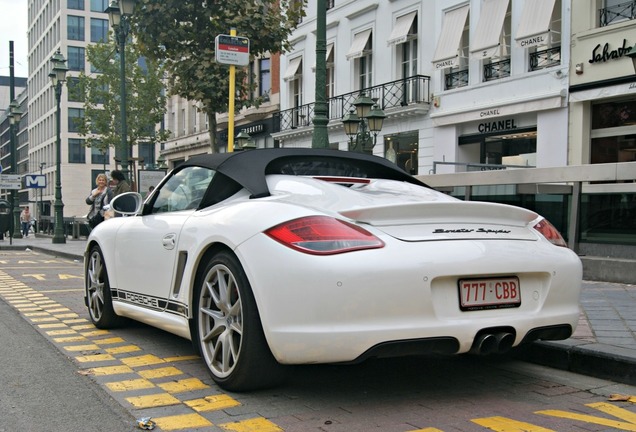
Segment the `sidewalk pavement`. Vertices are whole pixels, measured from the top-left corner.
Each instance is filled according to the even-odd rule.
[[[581,374],[628,384],[636,385],[636,285],[605,282],[584,281],[581,296],[581,313],[578,326],[572,337],[564,341],[543,341],[516,348],[513,355],[519,359]],[[51,236],[38,236],[18,239],[13,239],[10,246],[10,239],[6,237],[0,243],[0,250],[31,250],[75,260],[82,261],[87,239],[68,239],[62,244],[53,244]]]

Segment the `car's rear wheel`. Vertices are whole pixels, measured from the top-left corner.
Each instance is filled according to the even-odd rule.
[[[104,262],[103,255],[99,246],[93,246],[91,249],[88,262],[85,271],[85,286],[87,299],[87,303],[90,319],[97,328],[104,329],[112,328],[121,324],[122,320],[114,311],[113,308],[107,269]]]
[[[211,257],[198,276],[197,281],[198,290],[195,299],[196,323],[196,340],[198,347],[215,382],[225,389],[233,391],[243,391],[272,386],[278,383],[283,375],[282,366],[276,362],[267,344],[251,287],[241,266],[235,256],[228,252],[220,252]]]

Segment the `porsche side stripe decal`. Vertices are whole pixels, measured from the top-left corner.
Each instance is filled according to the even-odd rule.
[[[157,311],[166,311],[186,317],[188,316],[188,306],[182,303],[168,300],[164,298],[160,298],[116,289],[111,288],[111,294],[113,301],[118,301],[133,304],[145,308]]]

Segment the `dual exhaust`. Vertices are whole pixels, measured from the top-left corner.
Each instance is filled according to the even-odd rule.
[[[515,340],[515,335],[507,332],[501,332],[497,333],[482,333],[478,335],[473,343],[470,353],[479,355],[500,354],[508,352],[512,347]]]

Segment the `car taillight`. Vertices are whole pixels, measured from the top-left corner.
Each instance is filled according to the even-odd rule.
[[[330,255],[359,250],[381,248],[385,245],[381,240],[365,230],[353,224],[327,216],[312,216],[292,220],[268,229],[265,233],[275,240],[291,248],[308,254],[325,255]]]
[[[543,235],[546,239],[555,245],[564,247],[568,246],[559,232],[550,222],[545,219],[543,219],[536,223],[533,228]]]

